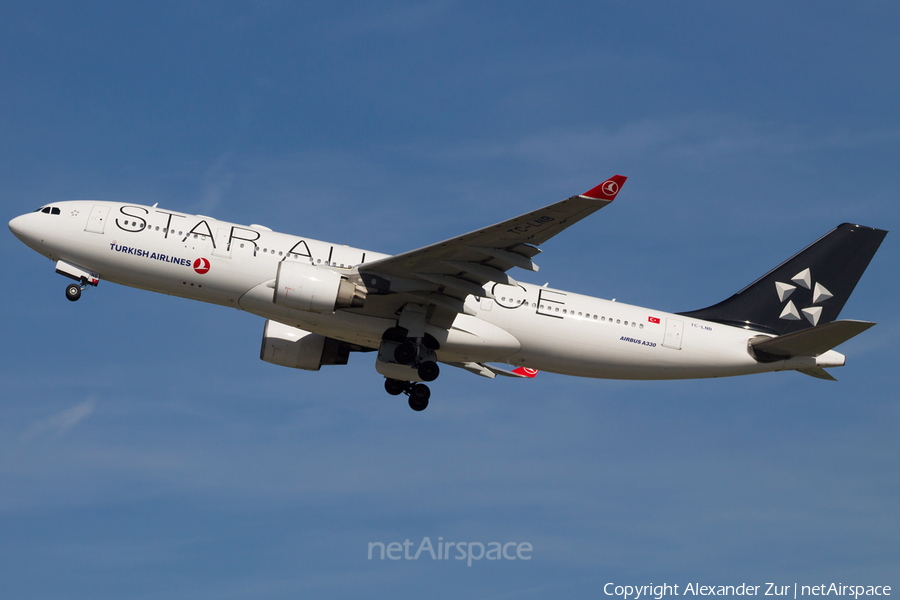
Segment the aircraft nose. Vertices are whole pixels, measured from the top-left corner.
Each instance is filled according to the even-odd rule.
[[[21,215],[11,220],[8,224],[9,228],[14,235],[21,240],[25,233],[25,225],[24,223],[26,215]]]
[[[31,247],[42,237],[35,222],[34,213],[29,213],[17,217],[11,220],[8,226],[12,233],[21,241]]]

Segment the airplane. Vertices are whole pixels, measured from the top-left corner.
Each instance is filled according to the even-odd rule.
[[[425,410],[432,394],[426,384],[437,379],[444,364],[487,377],[532,378],[540,371],[583,377],[640,380],[708,378],[793,370],[821,379],[834,379],[824,368],[844,366],[846,357],[833,349],[876,323],[836,319],[888,231],[844,223],[726,300],[699,310],[671,313],[521,282],[508,273],[513,268],[535,272],[539,245],[615,200],[627,178],[617,174],[589,191],[491,226],[393,256],[278,232],[260,225],[241,225],[151,206],[94,200],[54,202],[11,220],[8,227],[19,240],[54,262],[56,272],[76,281],[66,287],[66,297],[73,302],[101,280],[242,310],[265,318],[260,359],[276,365],[317,372],[323,365],[346,365],[351,352],[375,352],[375,370],[385,377],[384,389],[393,396],[406,395],[413,411]]]

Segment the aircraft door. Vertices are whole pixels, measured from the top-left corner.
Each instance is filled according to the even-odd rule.
[[[231,258],[231,249],[229,245],[230,228],[218,228],[215,238],[215,247],[212,252],[213,256],[227,258]]]
[[[683,329],[683,321],[669,318],[670,319],[666,319],[666,328],[663,346],[673,349],[680,350],[682,345]]]
[[[109,206],[95,205],[92,208],[85,231],[88,232],[103,234],[105,225],[109,212]]]

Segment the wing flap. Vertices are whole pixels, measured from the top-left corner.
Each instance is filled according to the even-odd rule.
[[[510,251],[493,248],[471,247],[471,249],[509,264],[509,268],[513,266],[527,270],[536,272],[540,269],[530,258],[514,251]]]

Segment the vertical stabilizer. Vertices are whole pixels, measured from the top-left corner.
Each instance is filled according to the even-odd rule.
[[[834,321],[837,317],[887,233],[883,230],[846,223],[841,225],[733,296],[713,306],[681,314],[685,316],[781,335]]]

